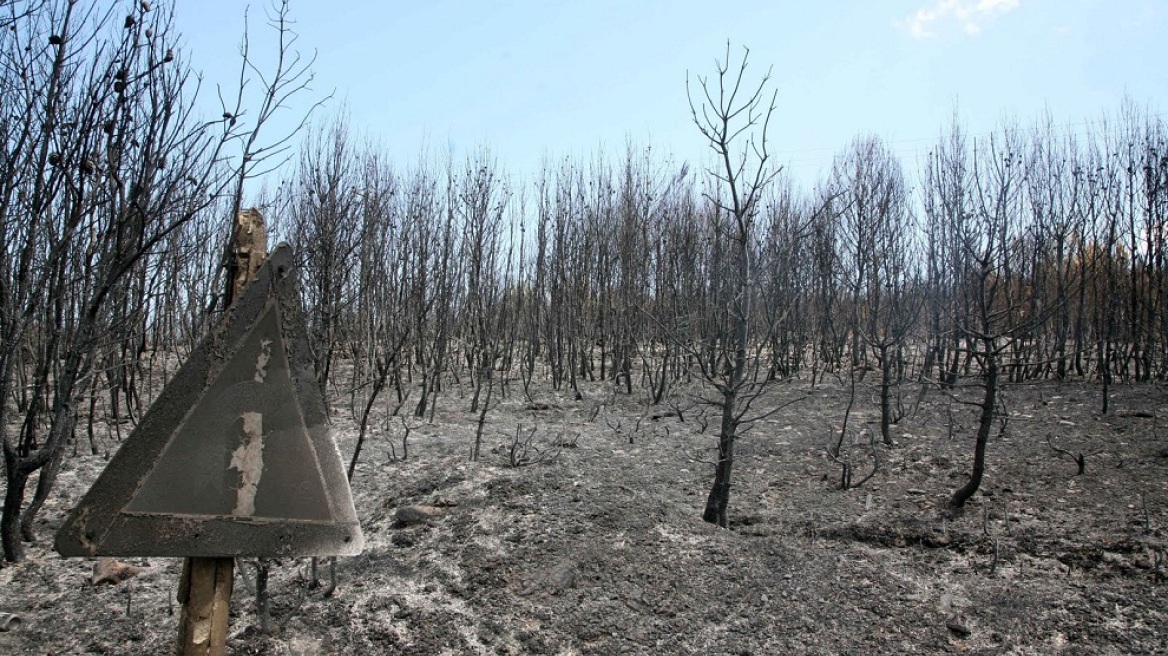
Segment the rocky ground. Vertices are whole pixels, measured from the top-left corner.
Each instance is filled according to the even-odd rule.
[[[845,388],[834,381],[812,388],[806,379],[775,385],[765,403],[794,403],[756,425],[740,444],[728,531],[699,520],[712,475],[715,420],[683,392],[674,397],[681,417],[668,405],[649,407],[598,382],[582,388],[584,399],[543,389],[527,402],[516,388],[489,416],[481,459],[468,460],[475,428],[467,394],[448,390],[432,423],[409,422],[408,459],[401,460],[402,421],[383,423],[371,437],[352,486],[367,542],[364,555],[337,561],[338,587],[327,599],[314,586],[308,560],[287,560],[274,566],[271,593],[273,635],[260,634],[254,609],[253,564],[241,561],[233,601],[232,654],[1168,654],[1168,395],[1154,385],[1117,388],[1109,416],[1099,416],[1099,388],[1081,383],[1032,385],[1008,389],[1006,429],[990,443],[987,479],[962,516],[945,521],[940,509],[968,474],[977,410],[934,390],[893,429],[895,447],[875,447],[879,470],[859,488],[840,490],[841,465],[828,457],[846,407]],[[144,571],[121,584],[91,585],[94,561],[61,558],[50,550],[51,536],[104,464],[103,458],[80,455],[68,460],[26,562],[0,568],[0,613],[15,614],[0,622],[0,654],[165,654],[177,634],[177,559],[132,559]],[[870,390],[862,390],[841,454],[861,480],[874,465],[868,435],[877,429]],[[356,431],[348,408],[338,402],[334,432],[346,456],[352,449]],[[1079,476],[1073,457],[1082,454],[1086,471]]]

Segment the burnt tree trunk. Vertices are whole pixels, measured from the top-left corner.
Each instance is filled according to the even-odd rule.
[[[984,394],[976,439],[973,466],[969,481],[954,493],[949,503],[950,512],[960,512],[964,505],[979,489],[985,470],[985,460],[986,448],[992,428],[996,406],[996,400],[998,384],[998,371],[996,357],[992,345],[986,344],[986,367],[984,377]]]
[[[751,254],[749,248],[749,233],[744,222],[738,221],[736,262],[735,299],[730,304],[731,310],[732,332],[726,337],[733,345],[733,359],[729,364],[729,371],[725,383],[720,384],[722,413],[714,481],[709,494],[703,516],[704,521],[728,528],[727,508],[730,494],[735,445],[740,416],[739,392],[745,380],[747,371],[747,349],[749,337]]]
[[[0,538],[3,544],[4,559],[14,563],[23,560],[24,553],[20,534],[18,518],[23,504],[25,492],[30,473],[23,468],[16,455],[12,454],[6,461],[6,476],[7,486],[4,499],[3,510],[4,521],[0,521]]]
[[[728,516],[727,511],[730,495],[737,427],[734,410],[736,406],[736,394],[732,388],[724,396],[722,403],[722,416],[718,447],[718,458],[715,468],[715,478],[707,500],[702,520],[724,528],[728,528]]]
[[[879,348],[879,357],[881,369],[881,384],[880,395],[881,417],[881,435],[884,444],[891,446],[893,442],[890,432],[891,416],[892,412],[891,405],[892,361],[890,361],[887,344],[881,344]]]

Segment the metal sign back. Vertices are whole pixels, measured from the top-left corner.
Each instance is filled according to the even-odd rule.
[[[339,451],[330,436],[327,416],[306,343],[290,247],[278,246],[216,328],[199,345],[169,383],[56,535],[55,549],[65,556],[293,556],[356,555],[364,543]]]

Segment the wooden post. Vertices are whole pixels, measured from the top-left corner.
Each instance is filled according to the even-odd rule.
[[[180,619],[178,655],[183,656],[223,656],[226,652],[226,642],[229,625],[229,610],[234,578],[234,559],[230,557],[222,558],[189,557],[185,559],[178,595],[178,600],[182,607]]]
[[[228,270],[227,295],[225,306],[230,306],[239,295],[245,285],[256,273],[266,258],[267,252],[266,226],[262,215],[255,207],[239,212],[235,218],[229,255],[226,264]]]
[[[234,558],[187,557],[185,561],[178,591],[178,600],[181,605],[178,650],[179,656],[223,656],[226,652],[226,643],[229,626],[229,613],[234,577]],[[267,255],[266,230],[262,214],[254,208],[239,213],[235,218],[228,261],[227,300],[228,306],[238,297],[243,288],[259,269]]]

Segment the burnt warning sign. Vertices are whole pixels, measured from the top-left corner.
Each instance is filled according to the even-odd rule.
[[[169,383],[57,534],[55,548],[65,556],[233,556],[354,555],[361,551],[363,540],[339,453],[328,431],[327,416],[305,340],[290,247],[278,246],[216,328],[202,341]]]

